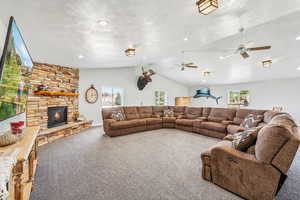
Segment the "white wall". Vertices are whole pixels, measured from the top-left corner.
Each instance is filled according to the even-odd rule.
[[[139,91],[137,87],[137,83],[138,75],[135,68],[131,67],[126,68],[106,69],[90,69],[84,70],[80,69],[80,94],[79,107],[80,113],[84,115],[89,119],[93,119],[95,124],[102,124],[101,109],[101,98],[100,94],[102,86],[115,87],[124,89],[124,105],[131,106],[150,105],[154,105],[154,91],[158,90],[167,92],[169,105],[175,105],[175,97],[188,96],[189,91],[187,87],[159,75],[154,75],[152,78],[153,81],[146,86],[143,91]],[[99,92],[99,97],[98,101],[94,104],[90,104],[86,102],[85,97],[85,91],[89,88],[92,83]]]
[[[283,107],[284,111],[290,113],[297,121],[300,125],[300,77],[295,79],[288,79],[276,80],[260,82],[253,83],[239,84],[219,86],[211,86],[211,93],[216,96],[222,96],[222,98],[219,102],[219,105],[216,104],[215,100],[211,99],[201,98],[192,100],[192,106],[202,106],[223,107],[227,107],[228,91],[231,90],[250,90],[250,104],[248,108],[265,109],[272,109],[273,106],[279,106]],[[201,86],[197,87],[191,87],[189,91],[191,96],[195,94],[195,90],[201,88]]]

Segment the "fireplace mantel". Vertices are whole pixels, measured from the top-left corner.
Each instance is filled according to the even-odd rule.
[[[64,92],[48,91],[38,91],[33,94],[37,95],[50,96],[79,96],[79,94],[77,93],[68,93]]]

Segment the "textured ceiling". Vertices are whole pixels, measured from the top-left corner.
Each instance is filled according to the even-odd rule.
[[[12,14],[16,19],[25,39],[32,56],[35,61],[51,63],[82,68],[103,68],[137,66],[150,64],[162,75],[187,85],[208,84],[225,84],[256,81],[279,78],[298,77],[300,73],[295,69],[300,66],[300,61],[297,55],[300,50],[300,41],[294,40],[300,33],[300,11],[300,0],[275,1],[271,0],[220,0],[220,8],[212,14],[205,16],[199,14],[195,5],[195,0],[154,0],[150,1],[132,0],[108,0],[104,1],[94,0],[55,0],[47,1],[25,0],[2,0],[0,8],[0,21],[5,25]],[[271,51],[253,52],[248,60],[244,60],[238,55],[222,60],[218,57],[230,54],[226,49],[236,48],[245,41],[255,46],[268,44],[273,46]],[[197,70],[189,69],[183,72],[174,64],[183,62],[194,62],[201,67]],[[276,61],[270,69],[261,68],[260,62],[268,57]],[[137,55],[133,57],[126,57],[123,50],[134,45],[137,49]],[[213,75],[208,78],[202,77],[201,72],[206,70],[213,71]],[[243,40],[238,30],[242,25],[246,30]],[[184,57],[180,52],[184,50],[197,50],[196,52],[188,53]],[[103,19],[110,23],[105,27],[98,24]],[[188,40],[184,41],[185,36]],[[80,54],[83,58],[79,59]]]

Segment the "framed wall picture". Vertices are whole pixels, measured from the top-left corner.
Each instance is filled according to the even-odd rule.
[[[248,90],[232,90],[228,91],[228,105],[233,106],[245,106],[245,107],[249,106],[250,100],[250,91]]]

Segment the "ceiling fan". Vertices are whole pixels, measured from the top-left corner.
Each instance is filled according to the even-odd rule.
[[[187,68],[198,68],[198,66],[191,62],[192,63],[181,63],[179,66],[181,67],[181,71],[183,71]]]
[[[271,49],[271,46],[270,45],[264,46],[252,47],[248,47],[249,44],[247,43],[245,44],[241,44],[238,48],[233,51],[235,52],[231,54],[226,56],[222,56],[219,58],[224,59],[225,59],[237,54],[239,54],[245,59],[249,58],[250,56],[250,52],[255,51],[267,50]],[[240,31],[241,34],[245,33],[244,32],[244,28],[241,28]]]
[[[186,63],[182,62],[182,63],[178,65],[180,67],[181,71],[183,71],[187,68],[197,68],[199,67],[192,62],[188,63]],[[184,53],[186,52],[182,51],[183,57],[183,61],[184,59]]]

